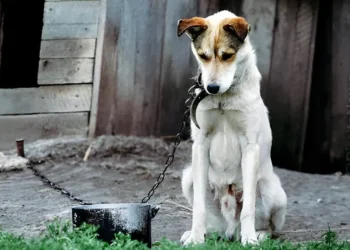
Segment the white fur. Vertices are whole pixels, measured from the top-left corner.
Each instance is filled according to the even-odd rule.
[[[210,95],[200,102],[197,111],[197,118],[200,130],[191,122],[193,144],[192,165],[183,171],[182,188],[185,197],[193,207],[192,227],[190,231],[185,232],[181,240],[184,244],[204,242],[205,234],[215,231],[231,238],[238,228],[242,243],[254,243],[269,232],[269,226],[274,230],[281,230],[284,224],[286,209],[287,198],[279,179],[273,171],[270,153],[272,138],[267,109],[260,95],[260,84],[261,76],[256,65],[256,57],[248,36],[242,47],[238,50],[234,65],[231,70],[220,77],[220,89],[224,86],[221,95]],[[228,184],[235,184],[238,189],[243,189],[243,206],[240,216],[237,221],[234,217],[236,209],[236,200],[225,191]],[[205,76],[216,75],[215,67],[204,67],[194,52],[197,59],[202,73],[204,86],[207,86],[210,77]],[[222,11],[207,18],[208,22],[218,22],[227,17],[235,17],[235,15],[227,11]]]

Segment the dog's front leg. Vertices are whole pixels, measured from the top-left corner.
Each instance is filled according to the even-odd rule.
[[[256,243],[257,239],[255,229],[255,213],[256,195],[257,179],[257,175],[259,163],[259,145],[253,141],[253,143],[249,142],[243,147],[242,158],[242,164],[243,190],[243,205],[240,218],[241,222],[241,240],[243,244],[250,243]]]
[[[192,159],[193,183],[193,209],[192,226],[191,233],[184,243],[185,245],[191,243],[203,243],[205,239],[206,227],[206,203],[205,205],[208,178],[209,160],[209,146],[208,139],[203,135],[199,135],[202,137],[195,142],[193,146]]]

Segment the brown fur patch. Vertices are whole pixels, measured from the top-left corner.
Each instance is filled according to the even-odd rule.
[[[227,18],[217,25],[213,26],[206,19],[198,17],[194,17],[189,19],[181,19],[178,24],[178,34],[180,35],[188,29],[188,33],[199,56],[203,63],[209,64],[210,63],[219,63],[223,67],[234,62],[236,57],[236,53],[242,45],[246,36],[248,35],[249,25],[243,17]],[[203,33],[204,29],[208,32]]]
[[[180,19],[178,22],[178,36],[180,36],[186,31],[190,28],[197,27],[203,30],[207,29],[207,27],[208,27],[205,19],[200,17],[192,17],[194,18],[186,19]]]
[[[238,219],[241,211],[242,209],[243,203],[242,201],[243,191],[237,191],[236,186],[235,184],[230,184],[229,186],[228,184],[227,190],[229,195],[234,196],[236,201],[236,205],[235,218]]]
[[[243,205],[242,199],[243,193],[243,191],[238,191],[240,192],[237,192],[235,196],[236,198],[236,209],[235,218],[238,219],[242,209]]]
[[[235,194],[235,186],[231,184],[229,185],[228,186],[228,194],[234,196]]]
[[[229,18],[224,20],[223,25],[224,30],[234,32],[235,35],[242,41],[244,41],[250,30],[250,26],[243,17],[236,17],[234,18]]]
[[[235,59],[235,55],[242,44],[242,41],[235,36],[233,36],[231,32],[228,32],[223,28],[225,24],[226,25],[229,19],[225,19],[225,20],[221,22],[217,28],[219,29],[215,36],[214,41],[214,54],[218,57],[221,62],[227,62],[232,63]],[[232,56],[228,59],[225,60],[222,55],[224,54],[231,54]]]

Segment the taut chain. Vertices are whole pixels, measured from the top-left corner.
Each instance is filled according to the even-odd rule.
[[[175,138],[172,150],[168,156],[165,163],[165,167],[163,171],[159,175],[155,183],[151,189],[145,197],[141,201],[141,203],[147,203],[153,195],[155,191],[163,181],[165,177],[165,174],[168,168],[173,162],[175,157],[175,153],[177,148],[181,142],[183,133],[186,126],[186,122],[190,116],[190,102],[196,97],[195,90],[198,89],[203,89],[201,82],[201,75],[199,75],[197,80],[195,84],[188,90],[189,98],[185,101],[185,105],[186,109],[184,113],[180,127],[178,133]],[[42,164],[42,161],[29,161],[29,169],[31,169],[35,175],[39,177],[44,183],[49,185],[52,188],[59,191],[70,199],[79,203],[82,205],[91,205],[94,203],[85,201],[82,199],[77,197],[65,189],[60,187],[60,186],[50,180],[38,170],[36,169],[34,165]]]

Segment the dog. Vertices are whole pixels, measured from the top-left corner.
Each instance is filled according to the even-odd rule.
[[[178,37],[185,33],[190,38],[192,52],[198,63],[204,90],[208,96],[199,102],[196,112],[199,129],[191,119],[192,155],[192,165],[183,170],[181,182],[183,194],[193,209],[191,230],[184,233],[180,240],[183,245],[203,243],[206,235],[215,232],[229,239],[239,240],[244,244],[257,244],[272,232],[281,230],[284,226],[286,213],[287,197],[279,178],[274,172],[270,154],[272,142],[272,134],[269,121],[268,111],[260,95],[260,87],[261,75],[256,64],[256,56],[249,38],[250,26],[243,17],[238,17],[234,13],[224,10],[205,18],[195,17],[188,19],[180,19],[177,25]]]

